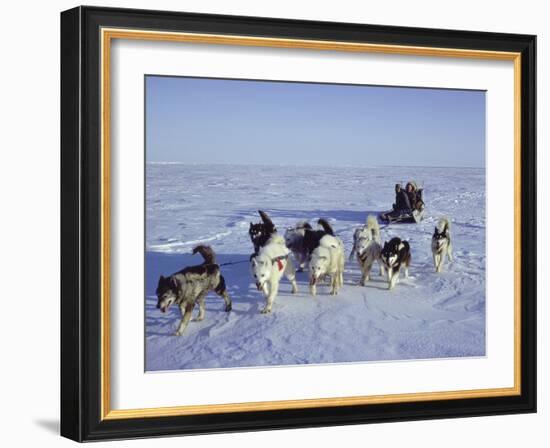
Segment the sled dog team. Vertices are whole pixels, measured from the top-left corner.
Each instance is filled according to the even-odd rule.
[[[297,293],[296,272],[291,253],[300,271],[307,269],[309,273],[309,291],[315,297],[318,284],[330,277],[330,295],[336,295],[343,284],[343,277],[345,256],[343,242],[337,237],[328,221],[322,218],[317,221],[321,229],[313,229],[308,222],[302,221],[285,231],[284,237],[278,234],[274,224],[265,212],[259,211],[262,223],[250,223],[249,235],[254,247],[254,252],[250,257],[250,267],[257,289],[264,294],[267,301],[261,313],[270,313],[283,275],[291,282],[292,293]],[[194,307],[198,302],[199,308],[198,321],[203,320],[205,312],[205,299],[208,293],[213,291],[224,299],[226,312],[230,311],[232,306],[220,268],[216,261],[214,252],[209,246],[199,245],[193,249],[193,254],[200,253],[204,260],[202,264],[188,267],[167,277],[160,276],[156,292],[158,309],[164,313],[173,304],[179,305],[182,316],[176,335],[182,335],[191,317]],[[411,259],[411,250],[408,242],[395,237],[381,244],[380,229],[376,217],[368,216],[366,223],[354,231],[353,244],[349,259],[356,257],[362,273],[359,284],[363,286],[369,280],[371,270],[375,262],[379,263],[380,275],[387,273],[388,288],[393,289],[398,281],[401,268],[407,278]],[[431,248],[436,272],[441,272],[445,257],[452,261],[452,246],[449,220],[443,217],[435,228],[431,241]]]

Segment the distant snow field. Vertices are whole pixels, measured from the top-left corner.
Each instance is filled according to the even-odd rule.
[[[441,168],[389,167],[377,168],[195,165],[148,163],[146,167],[146,282],[145,286],[146,346],[146,371],[330,363],[483,356],[485,352],[485,172],[480,168]],[[266,210],[281,233],[300,220],[308,219],[314,227],[319,217],[327,218],[347,248],[344,285],[337,296],[329,296],[329,286],[320,286],[316,298],[308,294],[307,272],[297,274],[299,294],[291,295],[289,281],[283,280],[271,314],[263,315],[264,297],[256,288],[249,270],[248,259],[253,250],[248,234],[249,222],[259,222],[258,209]],[[360,270],[356,260],[347,261],[355,228],[363,224],[368,216],[390,208],[394,200],[393,184],[414,179],[425,189],[426,214],[423,223],[381,225],[382,241],[398,236],[411,242],[412,260],[409,280],[402,277],[394,290],[387,290],[387,280],[379,276],[376,264],[366,287],[358,286]],[[189,265],[202,263],[200,255],[191,256],[191,248],[200,243],[210,244],[215,250],[219,263],[247,261],[221,267],[234,307],[230,313],[224,312],[223,300],[212,293],[206,300],[206,318],[200,322],[190,322],[183,337],[173,336],[182,315],[175,305],[165,315],[156,309],[155,289],[160,274],[169,275]],[[452,222],[454,261],[445,265],[442,273],[435,274],[430,247],[431,237],[438,218],[448,216]]]

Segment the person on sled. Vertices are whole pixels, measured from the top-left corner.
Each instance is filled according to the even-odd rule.
[[[424,208],[424,204],[422,200],[422,192],[412,180],[406,184],[406,186],[404,190],[401,184],[395,184],[395,190],[396,198],[391,210],[380,214],[380,218],[384,221],[398,221],[407,222],[411,220],[414,221],[422,220],[422,212]]]
[[[396,195],[395,204],[393,204],[393,210],[396,211],[410,212],[412,209],[411,202],[411,198],[408,193],[408,191],[403,189],[400,183],[395,185],[395,191]]]
[[[414,181],[409,181],[406,186],[406,192],[410,202],[411,210],[421,212],[424,208],[424,203],[422,200],[422,192]]]
[[[380,216],[383,220],[387,220],[391,218],[395,218],[405,214],[411,213],[411,205],[409,197],[406,190],[401,187],[403,186],[399,183],[395,185],[395,201],[392,206],[392,210],[388,212],[380,214]]]

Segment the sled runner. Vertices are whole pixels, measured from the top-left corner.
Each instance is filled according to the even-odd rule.
[[[402,210],[398,211],[392,210],[385,212],[380,213],[379,216],[380,220],[388,224],[393,223],[420,223],[424,216],[424,210],[412,210]]]

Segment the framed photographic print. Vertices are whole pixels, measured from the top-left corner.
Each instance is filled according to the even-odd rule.
[[[517,413],[536,411],[536,319],[535,36],[88,7],[80,7],[61,13],[62,324],[61,434],[80,441]]]

